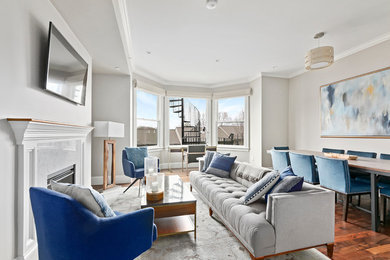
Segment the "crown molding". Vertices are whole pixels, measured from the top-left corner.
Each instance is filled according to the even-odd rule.
[[[112,0],[115,15],[123,46],[126,57],[126,60],[130,75],[133,70],[134,66],[134,57],[131,55],[134,53],[133,48],[131,36],[131,31],[129,21],[127,8],[126,1],[124,0]]]

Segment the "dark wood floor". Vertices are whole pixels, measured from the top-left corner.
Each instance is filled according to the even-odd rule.
[[[385,226],[381,223],[379,232],[374,232],[370,230],[371,225],[370,214],[350,206],[347,222],[342,221],[342,206],[341,202],[336,204],[335,221],[335,242],[334,255],[333,259],[357,259],[390,259],[390,221],[387,222]],[[181,170],[173,170],[172,172],[164,171],[165,173],[170,175],[175,174],[180,175],[184,182],[188,182],[189,178],[187,172],[183,172]],[[362,206],[369,209],[369,199],[362,199]],[[326,247],[318,248],[322,253],[326,254]],[[94,189],[100,189],[102,185],[96,185]],[[124,184],[122,185],[126,186],[129,184]]]

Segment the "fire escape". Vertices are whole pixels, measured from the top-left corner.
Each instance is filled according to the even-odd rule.
[[[200,114],[197,108],[190,103],[192,107],[196,115],[192,116],[188,115],[190,120],[186,120],[186,115],[184,112],[185,107],[183,98],[174,99],[174,98],[169,100],[170,106],[174,114],[175,112],[181,120],[181,142],[184,146],[184,144],[197,144],[202,143],[201,136]],[[191,111],[188,112],[191,113]]]

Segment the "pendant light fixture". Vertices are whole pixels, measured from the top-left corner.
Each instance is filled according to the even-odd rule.
[[[330,66],[334,61],[334,48],[331,46],[324,46],[320,47],[320,38],[321,38],[326,34],[323,32],[322,32],[315,34],[314,39],[318,40],[318,47],[310,50],[306,55],[305,60],[305,68],[308,70],[316,70],[324,68]]]
[[[206,3],[207,10],[208,9],[215,9],[217,5],[217,0],[207,0]]]

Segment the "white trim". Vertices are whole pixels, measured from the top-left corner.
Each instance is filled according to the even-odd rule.
[[[249,147],[244,146],[224,145],[217,145],[217,151],[237,151],[248,152],[250,151]]]
[[[196,98],[207,99],[211,99],[213,94],[212,94],[211,90],[207,91],[202,90],[192,91],[187,90],[184,88],[181,90],[167,90],[166,92],[166,96],[171,97],[190,98]]]
[[[43,170],[38,168],[38,162],[41,160],[52,161],[45,155],[40,155],[39,151],[44,144],[53,147],[53,143],[56,144],[66,141],[74,143],[73,149],[76,157],[71,159],[71,163],[76,164],[75,183],[83,185],[90,182],[85,177],[88,170],[87,163],[83,162],[86,158],[85,142],[87,137],[94,128],[90,126],[79,126],[39,121],[25,121],[8,121],[14,133],[17,146],[17,178],[18,182],[17,189],[17,227],[16,240],[17,244],[16,249],[17,259],[37,259],[37,240],[35,232],[33,218],[30,204],[29,187],[47,187],[47,173]],[[53,154],[58,156],[58,152],[65,151],[58,147]],[[43,158],[38,158],[38,156],[43,156]]]
[[[127,8],[126,1],[124,0],[112,0],[113,5],[117,23],[121,38],[124,50],[126,56],[126,60],[130,75],[134,68],[134,57],[130,56],[134,53],[132,43],[130,26],[129,21]]]
[[[244,96],[248,96],[252,95],[252,90],[249,86],[249,88],[245,88],[232,90],[225,90],[223,89],[213,93],[213,98],[216,99],[220,99],[236,97]]]

